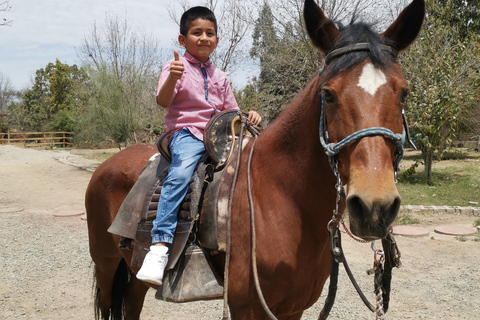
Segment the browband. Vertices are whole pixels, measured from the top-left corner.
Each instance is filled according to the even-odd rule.
[[[332,51],[326,55],[325,60],[325,64],[328,64],[330,60],[341,55],[343,55],[347,53],[358,51],[370,51],[370,44],[366,43],[357,43],[359,44],[355,44],[340,48]],[[390,46],[384,45],[380,45],[382,49],[389,52],[396,58],[398,53],[395,49]]]

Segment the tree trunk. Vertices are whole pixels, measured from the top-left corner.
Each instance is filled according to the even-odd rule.
[[[427,184],[430,184],[431,182],[431,173],[433,158],[433,151],[431,148],[427,148],[427,149],[423,151],[424,162],[425,166],[425,175],[427,179]]]

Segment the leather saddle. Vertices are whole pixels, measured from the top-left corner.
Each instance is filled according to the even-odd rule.
[[[166,269],[171,271],[165,276],[164,283],[176,282],[168,278],[170,274],[175,275],[177,283],[179,274],[183,272],[186,256],[198,257],[190,254],[203,250],[205,258],[211,268],[208,256],[220,252],[225,252],[226,246],[228,207],[230,192],[236,167],[236,160],[239,147],[244,147],[253,134],[258,134],[259,128],[247,126],[242,135],[240,135],[243,114],[238,111],[227,110],[214,115],[205,128],[204,137],[206,152],[199,161],[189,185],[189,189],[180,209],[174,240],[169,250],[169,259]],[[151,244],[151,231],[156,214],[162,185],[167,175],[170,159],[167,140],[163,134],[157,142],[159,152],[150,158],[136,182],[122,204],[114,221],[107,231],[127,239],[127,243],[119,244],[133,250],[131,265],[140,267]],[[202,299],[221,298],[218,288],[206,288],[202,285],[209,293],[204,293],[199,297],[178,297],[178,292],[172,293],[172,288],[160,288],[157,293],[158,298],[169,301],[180,302]],[[217,285],[223,285],[220,273],[224,271],[212,269],[211,278],[216,279]],[[244,136],[244,142],[239,143],[239,136]],[[192,246],[198,248],[193,251]]]

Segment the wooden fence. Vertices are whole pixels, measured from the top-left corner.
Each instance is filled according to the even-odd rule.
[[[23,144],[24,147],[56,147],[65,148],[71,146],[72,132],[9,132],[7,133],[0,133],[0,144]]]

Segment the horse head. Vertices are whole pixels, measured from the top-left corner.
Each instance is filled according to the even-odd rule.
[[[420,31],[425,13],[425,5],[423,0],[414,0],[383,33],[379,34],[373,31],[368,24],[360,23],[353,23],[345,27],[338,28],[333,22],[327,19],[314,0],[306,0],[304,14],[307,30],[312,41],[326,56],[319,83],[322,97],[322,118],[320,122],[320,139],[330,158],[331,166],[346,187],[346,205],[349,213],[350,229],[356,235],[366,240],[371,240],[385,237],[399,210],[401,200],[395,184],[398,163],[403,155],[403,137],[404,123],[402,113],[409,92],[408,85],[396,60],[397,52],[405,49],[411,44]]]

